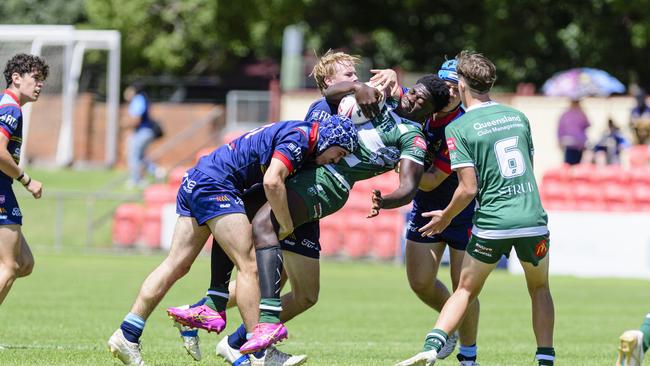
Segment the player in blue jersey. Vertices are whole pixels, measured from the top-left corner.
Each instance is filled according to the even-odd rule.
[[[406,246],[405,257],[407,276],[411,288],[423,302],[440,312],[450,295],[449,291],[443,283],[436,278],[445,247],[449,246],[451,274],[453,288],[457,288],[465,250],[471,232],[474,202],[468,205],[443,232],[429,237],[423,237],[417,230],[431,220],[421,215],[426,212],[444,209],[449,203],[458,184],[457,174],[451,170],[450,160],[445,135],[445,127],[456,122],[458,118],[464,114],[458,90],[458,76],[456,72],[457,60],[447,60],[438,72],[438,76],[445,80],[450,92],[450,104],[430,117],[422,127],[427,141],[428,152],[432,164],[421,180],[419,189],[413,202],[413,208],[409,214],[406,233]],[[479,307],[477,299],[470,307],[459,330],[461,344],[460,351],[457,357],[463,366],[473,365],[476,360],[476,342]],[[452,334],[445,347],[438,355],[438,359],[444,359],[452,353],[458,340],[458,335]]]
[[[22,215],[12,188],[13,179],[18,181],[37,199],[41,197],[42,189],[42,184],[28,175],[19,165],[22,140],[22,129],[23,117],[21,107],[27,103],[37,101],[50,68],[41,57],[25,54],[17,54],[8,61],[4,70],[4,75],[7,87],[0,95],[0,305],[4,301],[15,279],[29,275],[32,271],[34,264],[33,256],[21,229],[22,221]]]
[[[237,304],[247,329],[252,329],[258,319],[259,288],[255,256],[253,248],[251,226],[246,216],[242,196],[245,190],[256,184],[263,183],[266,197],[277,214],[281,239],[293,231],[293,223],[289,211],[283,180],[308,161],[320,165],[337,161],[357,148],[358,140],[355,127],[350,120],[336,117],[319,123],[308,121],[290,121],[271,124],[253,130],[199,160],[196,166],[188,171],[183,178],[177,197],[177,212],[180,216],[176,222],[170,251],[167,257],[144,281],[134,304],[122,323],[108,341],[109,351],[126,364],[142,365],[139,341],[147,318],[176,280],[186,274],[211,233],[238,268]],[[210,319],[208,330],[219,332],[225,327],[225,311],[227,296],[219,296],[213,305],[216,310],[202,305],[203,316]],[[226,294],[228,290],[227,285],[215,291]]]

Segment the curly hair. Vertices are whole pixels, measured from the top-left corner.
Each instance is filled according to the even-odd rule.
[[[438,76],[434,74],[428,74],[417,80],[416,84],[422,84],[427,90],[431,95],[433,104],[435,105],[434,113],[439,111],[443,108],[449,104],[450,95],[449,92],[449,88],[445,82]]]
[[[47,77],[49,72],[49,67],[43,58],[35,55],[20,53],[15,55],[10,59],[8,60],[4,71],[4,75],[7,85],[8,86],[12,84],[12,74],[17,73],[23,75],[33,72],[37,73],[44,81]]]
[[[349,54],[342,52],[335,52],[330,49],[325,54],[318,58],[318,62],[314,67],[310,75],[313,76],[320,91],[323,92],[327,87],[324,79],[329,76],[333,76],[336,72],[336,64],[349,63],[356,66],[361,61],[359,56]]]
[[[457,70],[458,75],[463,77],[471,90],[479,94],[484,94],[489,92],[496,80],[496,67],[489,59],[482,54],[467,50],[463,50],[457,57],[458,61]]]

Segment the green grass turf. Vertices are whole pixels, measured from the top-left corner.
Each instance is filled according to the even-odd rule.
[[[106,350],[106,341],[128,311],[144,277],[162,260],[161,256],[56,255],[36,253],[36,269],[31,277],[18,280],[6,301],[0,308],[0,343],[7,349],[0,351],[0,365],[119,365]],[[287,324],[291,337],[280,346],[283,351],[309,354],[308,365],[392,365],[419,350],[424,336],[438,315],[423,305],[407,286],[403,267],[388,264],[323,261],[321,295],[317,306]],[[617,338],[623,330],[637,328],[650,308],[650,282],[641,280],[583,279],[568,277],[552,277],[552,287],[556,308],[556,339],[557,365],[610,365],[614,362]],[[535,344],[530,322],[530,307],[523,277],[497,271],[488,281],[481,296],[481,316],[479,338],[479,360],[482,365],[533,365]],[[221,365],[213,350],[220,336],[201,332],[204,360],[199,363],[192,361],[182,348],[177,332],[164,313],[165,307],[188,303],[198,298],[207,288],[209,268],[207,256],[201,256],[187,276],[178,282],[149,319],[143,338],[143,354],[148,365]],[[233,309],[228,311],[229,321],[227,332],[232,332],[239,323],[238,313]],[[448,283],[448,271],[443,267],[440,277]],[[436,364],[457,365],[452,358]]]

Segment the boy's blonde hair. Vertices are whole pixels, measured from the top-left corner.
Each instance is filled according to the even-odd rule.
[[[457,73],[464,78],[469,88],[473,91],[479,94],[484,94],[489,92],[493,85],[496,79],[496,67],[489,59],[482,54],[467,50],[463,50],[458,56]]]
[[[323,92],[327,87],[324,78],[334,76],[336,72],[336,64],[349,63],[353,65],[356,65],[360,63],[360,57],[355,55],[350,55],[343,52],[335,52],[331,49],[319,58],[310,75],[313,76],[320,91]]]

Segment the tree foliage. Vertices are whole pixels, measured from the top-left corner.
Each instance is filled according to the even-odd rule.
[[[650,0],[486,0],[481,2],[464,0],[437,2],[426,0],[399,0],[340,2],[328,0],[246,0],[234,1],[212,0],[4,0],[0,5],[4,23],[75,24],[85,27],[121,30],[123,42],[123,71],[128,74],[214,75],[228,73],[244,59],[270,59],[280,62],[283,30],[287,25],[300,24],[305,31],[305,52],[323,52],[330,48],[338,48],[369,57],[377,67],[401,67],[407,70],[428,71],[436,69],[444,60],[467,48],[483,52],[497,64],[500,87],[512,88],[519,82],[533,82],[539,86],[555,72],[573,67],[586,66],[605,69],[624,82],[635,81],[650,88],[650,70],[646,61],[650,44],[650,17],[646,17]]]

